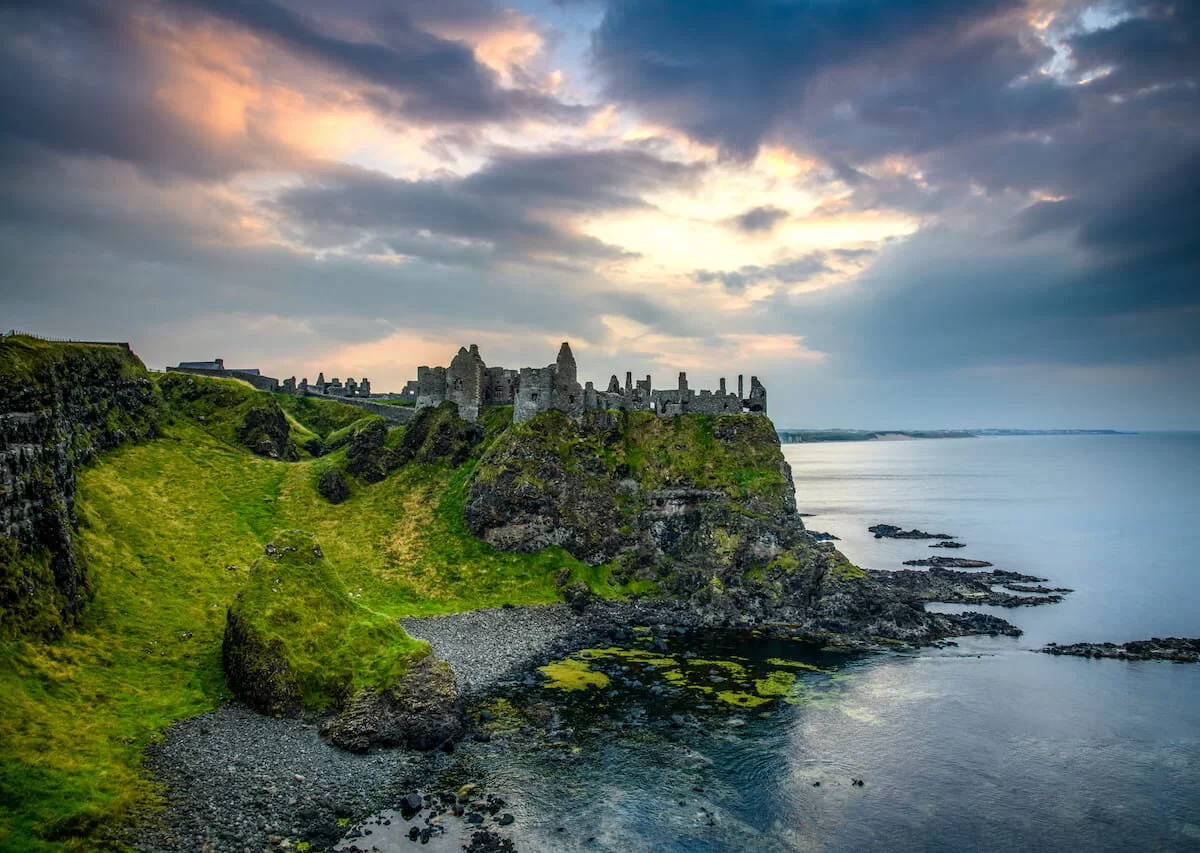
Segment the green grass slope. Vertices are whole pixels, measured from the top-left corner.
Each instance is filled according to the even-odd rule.
[[[250,598],[267,594],[250,580],[250,567],[280,530],[301,530],[321,543],[324,587],[336,588],[335,600],[387,619],[521,603],[558,601],[561,572],[609,596],[637,589],[611,585],[608,566],[587,567],[557,547],[530,555],[500,551],[469,534],[463,514],[471,477],[511,426],[511,409],[487,409],[472,437],[445,412],[429,413],[406,443],[404,427],[386,435],[386,448],[406,462],[379,483],[349,477],[350,495],[333,506],[315,488],[322,471],[346,464],[348,447],[293,463],[251,454],[239,432],[252,410],[284,418],[292,447],[301,432],[323,440],[362,421],[362,410],[329,401],[280,398],[232,381],[160,376],[169,415],[158,439],[115,449],[79,474],[79,546],[93,572],[95,595],[79,629],[52,643],[0,640],[0,850],[32,851],[116,848],[110,829],[157,799],[141,768],[142,752],[172,721],[211,709],[229,695],[220,662],[227,610],[240,593]],[[663,486],[681,480],[737,489],[780,489],[780,474],[765,463],[738,467],[736,459],[712,452],[712,432],[728,426],[721,418],[664,420],[639,416],[629,418],[612,460]],[[417,645],[399,630],[384,637],[379,664],[389,671]],[[353,685],[372,674],[366,670],[349,675]],[[352,642],[354,657],[368,653]],[[592,450],[572,445],[573,454]]]
[[[464,485],[474,467],[413,463],[372,487],[352,480],[350,499],[333,507],[315,491],[318,473],[344,453],[293,464],[257,457],[201,429],[195,421],[181,417],[157,440],[116,450],[79,476],[80,546],[93,572],[96,593],[80,628],[54,643],[0,641],[0,850],[40,851],[106,849],[108,828],[156,800],[140,766],[142,750],[172,721],[211,709],[228,695],[219,656],[227,609],[248,582],[249,567],[278,530],[300,529],[314,533],[354,602],[388,617],[557,600],[554,577],[563,567],[583,569],[566,554],[514,555],[494,550],[470,536],[461,518]]]

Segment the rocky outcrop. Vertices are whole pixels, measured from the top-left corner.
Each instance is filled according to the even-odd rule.
[[[461,466],[485,437],[485,430],[482,424],[467,422],[458,417],[457,407],[452,403],[444,403],[437,407],[420,409],[406,427],[396,457],[397,464],[405,464],[412,461],[429,464],[447,462],[453,467]]]
[[[307,714],[333,715],[324,728],[335,744],[358,751],[378,746],[401,744],[423,749],[435,747],[461,732],[462,710],[451,669],[430,656],[428,644],[410,638],[397,622],[358,605],[350,598],[313,537],[301,531],[291,531],[277,536],[253,566],[248,583],[230,608],[221,652],[229,688],[250,706],[263,713],[293,716]]]
[[[77,620],[91,591],[87,571],[74,545],[76,475],[79,467],[90,463],[103,451],[156,434],[160,400],[140,361],[125,347],[50,343],[23,337],[0,339],[0,629],[6,633],[53,634]]]
[[[885,583],[849,563],[831,544],[806,531],[796,507],[792,478],[769,419],[742,415],[659,417],[641,412],[589,414],[578,424],[560,413],[550,412],[501,433],[483,457],[471,481],[464,515],[471,531],[499,549],[530,552],[557,545],[589,565],[608,564],[610,583],[651,585],[656,591],[646,605],[661,618],[691,627],[791,622],[819,632],[923,642],[963,633],[1020,633],[1002,619],[978,614],[947,615],[926,613],[923,602],[936,599],[895,583]],[[563,595],[575,612],[605,611],[607,604],[589,592],[587,586],[564,571]],[[974,600],[956,592],[949,601]]]
[[[941,568],[932,568],[926,571],[903,570],[899,571],[868,570],[870,578],[897,598],[911,602],[939,602],[1010,607],[1059,603],[1063,597],[1058,591],[1049,594],[1018,596],[996,590],[994,586],[1003,585],[1012,590],[1014,582],[1038,582],[1044,580],[1033,576],[997,570],[990,572],[967,572]]]
[[[796,512],[791,477],[767,418],[737,415],[659,418],[650,412],[595,413],[578,425],[560,412],[547,412],[502,434],[482,460],[472,480],[465,515],[471,531],[500,549],[527,552],[558,545],[591,566],[617,560],[616,581],[626,582],[635,576],[667,582],[674,593],[743,586],[747,574],[766,574],[775,559],[796,548],[800,553],[783,562],[791,571],[808,556],[813,544]]]
[[[868,531],[874,534],[875,538],[914,539],[932,539],[951,540],[955,538],[951,534],[939,533],[929,533],[918,529],[904,530],[900,527],[889,524],[878,524],[869,527]],[[940,547],[957,547],[953,545],[940,544]]]
[[[981,604],[986,602],[960,595],[952,588],[935,589],[918,586],[914,589],[903,583],[889,583],[888,575],[924,575],[928,572],[868,572],[865,578],[851,579],[830,575],[822,586],[822,596],[804,625],[810,630],[865,640],[880,638],[918,644],[927,644],[947,637],[978,634],[1020,636],[1021,630],[996,616],[974,612],[954,614],[929,613],[923,606],[926,602],[947,600],[953,602]]]
[[[158,385],[172,414],[186,416],[215,437],[269,459],[296,461],[299,455],[287,418],[277,400],[270,394],[237,379],[193,375],[173,372],[159,376]]]
[[[931,558],[917,559],[903,561],[903,565],[910,566],[918,566],[940,568],[967,569],[976,569],[992,567],[992,563],[985,561],[972,559],[935,556]]]
[[[339,747],[361,753],[375,746],[401,746],[421,750],[432,749],[458,738],[464,729],[464,710],[458,695],[454,673],[449,664],[427,656],[410,665],[403,679],[395,686],[381,690],[363,690],[351,699],[340,713],[322,727],[322,733]]]
[[[346,471],[367,483],[381,482],[396,465],[396,461],[392,452],[386,445],[388,433],[386,423],[380,419],[372,419],[362,423],[354,429],[349,439],[346,460]]]
[[[285,415],[277,405],[264,405],[247,411],[237,429],[237,439],[240,444],[256,454],[268,458],[295,461],[298,457],[294,448],[290,444],[290,430]]]
[[[350,490],[344,474],[341,468],[334,466],[324,470],[318,479],[317,491],[332,504],[340,504],[350,496]]]
[[[1152,638],[1148,640],[1127,642],[1123,644],[1105,643],[1081,643],[1066,645],[1050,644],[1038,651],[1046,654],[1129,660],[1161,660],[1188,663],[1200,662],[1200,638]]]

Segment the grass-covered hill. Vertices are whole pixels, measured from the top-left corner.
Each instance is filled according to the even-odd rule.
[[[124,412],[74,386],[75,373],[53,367],[78,358],[113,359],[100,349],[0,340],[0,379],[6,390],[27,381],[25,370],[46,383],[37,411],[106,422],[123,432],[102,437],[76,464],[70,546],[85,569],[90,599],[64,631],[0,633],[0,850],[89,850],[112,845],[112,827],[155,802],[156,793],[140,768],[143,751],[174,720],[208,710],[230,696],[220,650],[231,604],[265,594],[251,582],[251,568],[281,531],[302,531],[321,545],[320,586],[334,590],[336,616],[370,625],[361,638],[384,637],[391,654],[422,656],[426,650],[388,622],[396,617],[559,600],[564,586],[582,581],[596,593],[611,596],[657,589],[657,576],[632,576],[619,561],[582,560],[554,544],[524,553],[500,549],[470,532],[466,518],[467,502],[499,481],[538,485],[539,467],[521,460],[532,434],[544,460],[557,453],[567,468],[617,484],[640,477],[652,489],[724,490],[768,513],[791,498],[778,449],[740,459],[720,451],[722,430],[771,428],[766,418],[678,419],[672,424],[616,414],[607,431],[581,432],[552,414],[514,429],[509,408],[486,409],[476,426],[460,422],[452,406],[422,412],[406,426],[389,429],[383,420],[339,402],[273,395],[235,381],[171,374],[149,376],[139,362],[119,356],[99,372],[118,378],[114,388],[140,388],[137,429],[121,421]],[[11,579],[38,551],[14,539],[0,555],[0,578]],[[322,684],[306,676],[295,687],[302,706],[322,707]],[[639,525],[635,516],[618,507],[620,536]],[[334,478],[344,490],[335,504],[318,487]],[[358,686],[364,673],[354,670],[339,690]],[[41,604],[16,602],[1,617]],[[10,402],[0,416],[23,415]],[[364,657],[356,644],[345,658]]]

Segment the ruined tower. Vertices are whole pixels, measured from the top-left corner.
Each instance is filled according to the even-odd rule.
[[[579,417],[583,411],[583,388],[577,380],[577,368],[575,359],[568,343],[562,342],[554,367],[552,407],[565,412],[573,417]]]

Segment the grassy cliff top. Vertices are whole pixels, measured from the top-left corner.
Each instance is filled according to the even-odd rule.
[[[513,425],[497,438],[490,453],[483,458],[478,477],[485,481],[496,477],[499,466],[528,470],[531,477],[546,458],[554,458],[569,468],[584,469],[601,476],[633,479],[645,490],[681,488],[722,490],[733,499],[766,498],[773,503],[784,498],[791,488],[783,466],[783,458],[773,424],[766,416],[735,414],[709,415],[696,413],[663,418],[650,411],[596,413],[586,416],[582,427],[562,412],[548,411],[525,423]]]
[[[123,347],[111,345],[51,342],[23,335],[0,337],[0,411],[21,411],[59,384],[70,380],[87,381],[98,376],[121,378],[145,377],[147,373],[144,365],[138,357]]]

